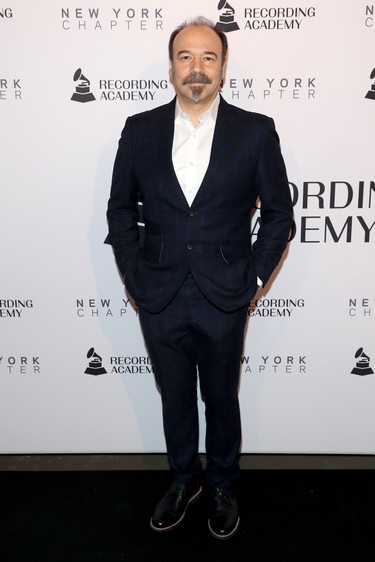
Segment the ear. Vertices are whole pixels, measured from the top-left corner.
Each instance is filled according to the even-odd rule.
[[[223,86],[225,82],[226,76],[227,66],[228,60],[228,56],[226,56],[226,58],[222,66],[222,73],[221,86]]]
[[[169,79],[172,84],[173,84],[174,81],[173,76],[173,64],[170,60],[169,65]]]

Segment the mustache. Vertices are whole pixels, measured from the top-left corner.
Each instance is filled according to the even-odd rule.
[[[210,84],[213,82],[212,81],[208,76],[204,74],[197,73],[191,75],[183,80],[183,85],[195,83],[198,84]]]

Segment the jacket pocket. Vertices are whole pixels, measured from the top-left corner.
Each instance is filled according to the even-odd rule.
[[[227,243],[220,246],[220,254],[225,263],[229,264],[238,259],[248,259],[251,254],[251,246],[249,240],[241,240]]]
[[[162,236],[156,236],[146,235],[145,237],[144,244],[141,252],[146,254],[154,260],[161,263],[164,247],[164,241]]]

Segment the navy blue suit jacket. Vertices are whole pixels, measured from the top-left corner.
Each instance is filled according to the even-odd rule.
[[[257,275],[265,284],[278,263],[286,246],[292,222],[292,206],[286,173],[273,120],[260,114],[245,111],[229,104],[221,97],[209,165],[199,190],[191,206],[186,201],[173,168],[172,157],[175,111],[175,99],[168,104],[128,118],[122,133],[114,166],[111,192],[107,214],[109,229],[108,243],[112,244],[119,269],[124,276],[127,289],[138,305],[151,312],[158,312],[167,305],[179,289],[189,270],[204,294],[213,304],[225,311],[234,310],[248,303],[257,290]],[[250,230],[250,214],[258,196],[261,201],[261,226],[255,243],[251,247]],[[145,226],[144,245],[139,244],[138,213],[138,198],[142,201]]]

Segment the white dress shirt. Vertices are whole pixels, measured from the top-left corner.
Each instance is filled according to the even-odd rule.
[[[199,125],[195,127],[186,113],[181,110],[178,100],[176,100],[176,110],[174,136],[172,152],[172,159],[176,175],[187,202],[191,206],[207,170],[211,154],[212,144],[220,98],[217,96],[208,110],[199,117]]]

